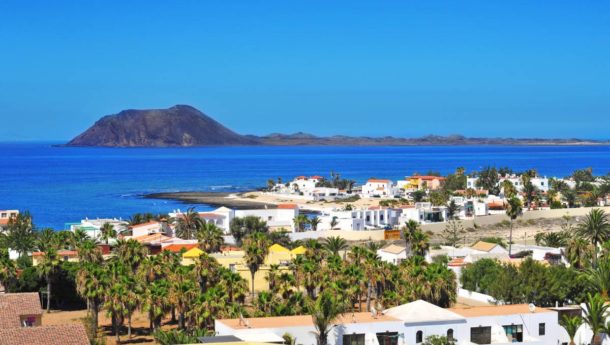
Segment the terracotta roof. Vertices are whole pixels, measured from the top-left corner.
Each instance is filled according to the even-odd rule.
[[[479,306],[467,307],[449,308],[448,310],[465,317],[499,316],[503,315],[526,314],[530,314],[529,305],[527,304],[514,304],[516,305],[488,306]],[[538,307],[537,306],[534,313],[542,313],[555,312],[549,309]]]
[[[391,181],[387,179],[370,179],[366,182],[369,183],[388,183]]]
[[[379,250],[389,253],[394,254],[399,254],[407,249],[403,246],[396,245],[392,244],[391,244]]]
[[[298,205],[293,203],[285,203],[283,204],[278,204],[277,207],[279,209],[298,209]]]
[[[497,246],[498,246],[498,244],[481,241],[477,241],[471,248],[479,251],[489,252],[490,251]]]
[[[9,221],[9,218],[0,218],[0,225],[7,225]]]
[[[15,327],[20,327],[20,316],[31,315],[41,315],[43,311],[42,310],[38,293],[7,293],[5,294],[0,294],[0,329]],[[2,343],[2,339],[0,336],[0,344]]]
[[[199,215],[202,218],[212,219],[216,219],[225,218],[225,217],[226,216],[215,213],[209,212],[200,212]]]
[[[159,225],[162,223],[155,221],[148,221],[150,222],[142,223],[134,225],[131,226],[132,230],[134,228],[140,227],[153,225],[155,224]]]
[[[74,345],[90,345],[84,326],[85,325],[74,323],[68,324],[47,326],[4,329],[0,329],[0,345],[46,345],[51,344]]]
[[[441,180],[445,180],[445,178],[440,176],[421,175],[420,175],[414,175],[410,177],[409,178],[409,179],[413,179],[430,180],[434,180],[436,179]]]
[[[299,180],[304,180],[308,178],[305,176],[299,176],[294,179]]]
[[[220,250],[222,252],[238,251],[242,251],[242,249],[238,247],[232,246],[222,246]]]
[[[296,316],[266,317],[252,318],[246,318],[250,329],[263,328],[280,328],[295,326],[313,327],[312,317],[309,315],[298,315]],[[354,320],[351,313],[347,313],[338,318],[338,320],[334,323],[339,324],[357,323],[370,323],[388,321],[399,321],[398,319],[385,315],[380,315],[375,318],[368,312],[364,312],[360,313],[354,313]],[[222,323],[225,325],[234,329],[246,329],[249,328],[240,324],[240,319],[222,319],[216,321]]]
[[[164,247],[161,249],[177,253],[181,251],[183,248],[187,251],[193,248],[198,247],[197,243],[190,243],[185,244],[171,244]]]
[[[464,258],[453,258],[448,264],[448,266],[453,267],[459,267],[464,265]]]
[[[155,234],[144,235],[130,238],[134,240],[135,240],[141,243],[142,243],[165,242],[173,240],[172,238],[159,233],[155,233]]]
[[[312,176],[309,178],[314,179],[325,179],[321,176],[316,175]]]

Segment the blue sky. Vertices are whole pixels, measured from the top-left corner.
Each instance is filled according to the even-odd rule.
[[[610,138],[610,3],[601,1],[416,1],[155,1],[16,1],[0,1],[0,140],[69,139],[91,125],[99,117],[128,108],[163,108],[178,104],[193,105],[241,134],[303,131],[318,134],[422,136],[428,134],[482,136]]]

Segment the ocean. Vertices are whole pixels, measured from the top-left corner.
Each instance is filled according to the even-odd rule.
[[[0,143],[0,209],[30,210],[37,226],[63,229],[68,222],[76,222],[83,218],[114,217],[127,217],[137,212],[166,213],[178,208],[183,210],[190,206],[176,201],[145,199],[141,195],[156,192],[191,191],[212,191],[225,192],[249,190],[265,186],[267,179],[281,177],[285,182],[299,175],[316,175],[329,176],[331,171],[339,172],[343,177],[362,182],[371,177],[400,179],[415,172],[425,173],[431,170],[447,174],[461,166],[471,171],[490,165],[510,167],[517,171],[534,168],[544,175],[561,177],[569,175],[575,169],[591,167],[597,175],[610,173],[610,146],[470,146],[366,147],[210,147],[188,148],[78,148],[54,147],[52,143],[32,143]],[[209,210],[209,206],[197,205],[197,210]]]

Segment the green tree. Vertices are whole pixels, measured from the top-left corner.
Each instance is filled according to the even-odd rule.
[[[450,340],[447,336],[443,336],[433,335],[432,336],[428,336],[422,344],[423,345],[455,345],[456,343],[455,339],[451,338]]]
[[[268,233],[268,224],[259,217],[255,216],[247,216],[245,217],[236,217],[231,221],[230,226],[230,231],[235,240],[238,246],[242,244],[242,239],[248,235],[255,232]]]
[[[24,255],[35,248],[36,236],[34,232],[34,225],[32,219],[32,217],[29,212],[25,211],[26,212],[20,213],[15,217],[11,217],[8,222],[6,227],[7,235],[7,240],[9,247],[17,252],[20,257]]]
[[[57,271],[60,264],[60,260],[56,249],[52,247],[48,247],[46,251],[42,253],[41,259],[39,263],[36,267],[40,277],[44,277],[47,285],[46,289],[47,299],[46,310],[48,314],[50,311],[50,306],[52,298],[52,279],[54,275]]]
[[[477,187],[487,190],[493,195],[497,195],[499,191],[498,188],[499,177],[498,170],[494,167],[489,167],[489,166],[478,172]]]
[[[308,221],[313,231],[317,231],[317,228],[321,221],[319,217],[315,216],[314,216]]]
[[[6,292],[9,292],[11,286],[17,275],[16,265],[9,257],[8,251],[4,248],[0,248],[0,283],[4,288]]]
[[[460,236],[464,231],[461,221],[452,220],[447,223],[442,234],[445,243],[451,246],[457,246],[460,240]]]
[[[248,235],[244,240],[245,261],[251,274],[251,293],[253,296],[255,292],[254,287],[255,275],[267,257],[270,243],[264,233],[259,232],[255,232]]]
[[[197,230],[196,235],[199,245],[200,249],[207,253],[219,252],[221,247],[224,243],[224,234],[222,230],[214,224],[210,222],[203,222]]]
[[[516,218],[522,213],[522,207],[521,202],[518,198],[514,197],[508,200],[506,210],[506,214],[510,219],[509,246],[509,257],[512,253],[512,243],[513,223]]]
[[[582,223],[577,227],[576,232],[578,236],[589,241],[593,244],[595,253],[593,256],[593,266],[595,266],[598,254],[598,245],[610,239],[610,220],[605,212],[601,209],[592,209],[586,216]]]
[[[575,345],[574,339],[577,332],[580,326],[582,325],[583,321],[580,317],[576,316],[571,317],[567,315],[563,315],[565,316],[560,320],[560,324],[566,331],[567,332],[570,339],[570,345]]]
[[[591,340],[591,345],[597,345],[601,344],[601,340],[599,337],[600,333],[604,330],[606,317],[608,316],[608,309],[610,306],[605,303],[606,301],[598,294],[593,294],[595,295],[588,294],[585,303],[585,309],[583,313],[583,322],[589,326],[593,334]]]
[[[318,297],[310,308],[312,318],[316,332],[316,337],[317,345],[328,345],[328,336],[334,326],[333,324],[343,311],[344,310],[343,305],[337,297],[329,290],[324,290]]]
[[[335,229],[339,222],[338,223],[338,218],[335,216],[333,216],[330,222],[330,229],[333,230]]]
[[[192,208],[188,208],[186,213],[179,214],[173,221],[174,221],[176,229],[176,236],[180,238],[189,240],[191,239],[195,239],[196,231],[201,227],[204,222],[204,220],[200,217],[198,212],[196,212],[194,207],[190,207]]]
[[[345,251],[348,247],[346,240],[338,236],[331,236],[326,238],[323,241],[323,245],[326,250],[333,255],[338,255],[340,251]]]
[[[101,238],[105,243],[107,246],[109,242],[109,239],[112,239],[117,237],[117,233],[112,224],[105,222],[100,229],[101,233]]]

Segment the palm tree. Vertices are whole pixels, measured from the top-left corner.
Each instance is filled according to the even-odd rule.
[[[268,254],[269,246],[269,242],[265,234],[259,232],[255,232],[247,236],[244,240],[243,246],[245,253],[245,259],[251,274],[251,294],[254,295],[254,281],[256,273],[264,262]]]
[[[586,277],[589,284],[592,290],[600,294],[603,299],[607,301],[609,296],[610,288],[610,258],[604,258],[599,262],[597,267],[589,269]]]
[[[310,219],[309,218],[309,223],[313,231],[317,231],[317,228],[321,221],[319,217],[317,216],[315,216]]]
[[[429,235],[422,231],[418,230],[413,233],[411,237],[411,250],[413,254],[418,256],[425,257],[425,256],[429,249]]]
[[[414,220],[410,220],[405,223],[405,225],[400,233],[402,237],[405,242],[406,248],[410,247],[412,241],[412,237],[415,232],[419,231],[420,227],[419,223]]]
[[[193,269],[193,273],[198,280],[201,293],[205,293],[205,292],[210,286],[214,285],[214,281],[211,280],[217,277],[220,270],[220,266],[217,261],[206,253],[202,253],[197,260]]]
[[[597,259],[598,245],[610,239],[610,220],[607,214],[601,209],[593,209],[587,215],[581,224],[577,227],[576,232],[581,238],[588,240],[594,245],[595,252],[593,258],[593,266],[595,266]]]
[[[16,267],[14,261],[9,258],[8,251],[5,249],[0,249],[0,284],[4,289],[5,292],[9,292],[9,288],[10,284],[15,278],[17,274]]]
[[[580,317],[576,316],[569,317],[568,315],[564,315],[564,317],[560,320],[560,324],[566,331],[567,332],[570,339],[570,344],[568,345],[575,345],[574,338],[580,326],[582,325],[583,321]]]
[[[595,251],[592,244],[586,240],[581,238],[572,238],[568,243],[566,250],[566,257],[571,266],[577,269],[583,269],[591,265]]]
[[[338,236],[332,236],[325,238],[323,241],[323,247],[333,255],[338,255],[340,251],[346,250],[348,247],[346,240]]]
[[[50,305],[52,297],[51,291],[52,283],[52,278],[60,264],[60,260],[57,251],[54,247],[49,247],[46,251],[42,253],[42,257],[40,263],[36,267],[38,273],[40,277],[44,277],[47,284],[46,295],[47,293],[47,305],[46,307],[47,313],[50,313]]]
[[[126,299],[129,288],[124,282],[127,273],[127,269],[120,261],[114,260],[108,267],[108,275],[109,283],[105,291],[105,296],[104,307],[112,321],[117,344],[120,344],[120,329],[124,322],[124,318],[127,312]]]
[[[593,333],[591,341],[592,345],[600,344],[599,334],[604,330],[605,324],[605,320],[607,316],[609,305],[605,304],[605,300],[598,294],[593,294],[595,295],[588,294],[585,303],[585,309],[583,315],[583,319],[584,323],[588,325],[592,332]]]
[[[334,327],[333,322],[340,316],[343,311],[343,306],[330,290],[324,290],[318,297],[311,307],[311,314],[315,329],[316,329],[316,335],[317,345],[328,345],[328,336],[330,332]]]
[[[160,279],[150,283],[144,293],[142,299],[142,309],[148,312],[148,316],[150,321],[150,331],[158,331],[161,325],[161,321],[164,315],[168,313],[170,309],[169,298],[169,291],[170,283],[165,279]]]
[[[36,236],[34,232],[34,227],[31,216],[27,210],[23,213],[20,213],[16,216],[10,218],[6,227],[7,236],[7,240],[9,247],[16,251],[20,257],[35,248],[35,244]]]
[[[195,210],[195,208],[191,206],[186,213],[181,214],[177,217],[174,220],[176,224],[176,236],[183,239],[194,239],[197,231],[202,225],[204,221]]]
[[[333,216],[330,222],[330,229],[333,230],[335,229],[339,222],[338,223],[338,218],[335,216]]]
[[[511,199],[516,196],[517,192],[517,191],[514,185],[510,180],[507,179],[502,182],[501,186],[503,190],[504,197],[508,199]]]
[[[106,245],[108,245],[109,241],[109,239],[114,238],[116,238],[117,234],[117,233],[112,224],[105,222],[100,229],[101,233],[101,239],[104,240]]]
[[[223,244],[224,244],[223,231],[214,224],[210,222],[203,222],[197,230],[196,235],[199,245],[200,249],[207,253],[218,252]]]
[[[100,307],[103,302],[106,295],[106,288],[108,284],[108,278],[107,271],[99,263],[93,262],[81,262],[81,266],[76,277],[76,283],[77,291],[81,297],[87,300],[88,312],[92,319],[93,328],[95,333],[97,333],[98,325],[98,316]]]
[[[522,206],[521,202],[518,198],[514,197],[509,199],[507,204],[506,211],[506,215],[510,218],[510,222],[509,245],[509,257],[512,253],[512,240],[513,226],[513,222],[522,212]]]
[[[294,226],[297,232],[301,232],[304,231],[304,227],[309,221],[307,217],[303,214],[298,214],[293,220]]]
[[[139,266],[144,260],[148,254],[148,249],[139,242],[132,239],[126,240],[118,240],[115,249],[116,257],[123,263],[129,267],[134,275],[137,270]]]

